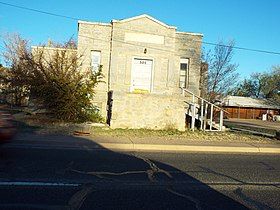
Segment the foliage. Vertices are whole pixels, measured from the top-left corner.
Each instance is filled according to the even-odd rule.
[[[253,73],[250,77],[249,79],[245,79],[230,91],[230,94],[233,95],[248,97],[250,97],[259,98],[261,94],[261,87],[264,80],[265,80],[262,74],[257,73]]]
[[[27,41],[20,38],[19,35],[14,35],[12,36],[7,36],[5,44],[6,50],[3,55],[6,61],[10,68],[4,67],[2,66],[0,69],[0,77],[1,93],[5,98],[9,97],[11,103],[17,106],[21,105],[24,99],[28,96],[29,92],[29,88],[27,84],[24,80],[24,77],[27,72],[28,68],[25,68],[29,65],[22,60],[22,56],[28,53],[27,50]]]
[[[82,69],[81,56],[78,56],[75,50],[66,47],[74,45],[67,43],[59,45],[61,49],[49,48],[43,46],[32,49],[28,47],[28,42],[17,35],[15,35],[5,43],[7,49],[5,56],[6,60],[10,63],[11,82],[18,81],[14,86],[21,87],[25,87],[31,97],[42,103],[47,110],[54,114],[56,118],[69,121],[100,121],[101,119],[97,108],[92,105],[92,100],[94,96],[94,89],[98,83],[103,79],[101,67],[98,72],[94,73],[89,69]]]
[[[263,83],[263,86],[262,91],[265,98],[278,98],[279,100],[280,92],[280,66],[275,66],[273,67],[272,68],[271,73],[265,74],[264,78],[265,77],[266,78]]]
[[[214,101],[220,97],[228,93],[230,89],[237,81],[238,75],[236,72],[238,65],[232,63],[233,53],[234,41],[230,41],[225,45],[223,41],[219,41],[219,43],[215,47],[213,52],[209,51],[202,54],[202,60],[208,63],[209,67],[208,72],[208,91],[209,97],[208,95],[210,101]]]
[[[75,41],[73,37],[71,37],[67,42],[63,43],[56,42],[50,39],[48,40],[47,47],[60,48],[75,49],[77,49],[77,44],[76,39]]]
[[[274,99],[280,102],[280,66],[273,66],[271,70],[272,71],[261,73],[254,73],[247,79],[245,79],[240,83],[231,91],[231,95],[236,95],[249,97],[262,98],[269,98]]]

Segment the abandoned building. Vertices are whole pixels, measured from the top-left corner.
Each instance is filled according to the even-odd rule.
[[[180,32],[174,27],[161,22],[148,15],[141,15],[121,20],[113,20],[109,23],[78,21],[78,40],[77,49],[45,47],[33,46],[32,51],[34,56],[43,49],[47,53],[46,57],[50,56],[55,52],[66,51],[70,55],[82,57],[81,71],[90,71],[95,72],[102,66],[103,82],[99,83],[95,89],[95,96],[92,102],[99,109],[101,114],[111,128],[178,129],[184,131],[187,124],[193,131],[195,126],[203,130],[223,130],[223,109],[205,100],[208,67],[207,63],[201,63],[201,53],[202,33]]]
[[[203,130],[223,130],[223,114],[224,110],[204,99],[206,93],[208,65],[201,62],[201,52],[202,34],[189,32],[178,32],[174,26],[170,26],[146,14],[122,20],[113,20],[109,23],[78,21],[78,40],[77,49],[45,47],[33,46],[32,51],[34,56],[43,49],[47,53],[46,57],[50,56],[55,52],[66,51],[71,55],[82,57],[81,71],[89,71],[95,72],[102,66],[103,82],[99,83],[95,89],[95,96],[92,102],[99,109],[101,114],[111,128],[124,128],[171,129],[176,129],[184,131],[187,124],[193,131],[195,126]]]
[[[95,72],[101,64],[105,83],[100,83],[96,89],[94,104],[99,107],[102,114],[107,120],[107,122],[113,128],[137,128],[160,129],[173,128],[181,130],[185,130],[186,109],[186,98],[190,101],[195,98],[195,100],[200,99],[202,89],[201,74],[201,45],[203,35],[199,33],[183,32],[176,31],[176,27],[168,25],[159,21],[148,15],[142,15],[121,20],[113,20],[109,23],[105,23],[78,21],[78,54],[83,55],[84,59],[83,68],[91,68]],[[188,98],[182,94],[182,88],[188,91],[185,93],[190,93],[190,97]]]

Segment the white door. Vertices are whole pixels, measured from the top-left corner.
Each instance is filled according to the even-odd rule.
[[[132,91],[140,91],[149,92],[151,91],[152,73],[153,60],[145,59],[141,59],[135,58],[134,60],[133,58],[132,73]]]

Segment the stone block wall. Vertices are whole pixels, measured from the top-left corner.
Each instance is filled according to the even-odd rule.
[[[201,34],[177,32],[175,27],[165,25],[146,16],[122,21],[113,21],[110,23],[94,23],[79,21],[78,44],[78,54],[84,57],[83,69],[90,68],[91,62],[91,58],[90,54],[91,50],[97,50],[101,52],[101,65],[103,66],[104,82],[99,84],[96,89],[95,104],[100,107],[102,115],[106,117],[107,92],[112,89],[113,93],[113,104],[111,128],[142,128],[161,129],[173,127],[180,130],[184,130],[185,126],[185,116],[184,103],[179,86],[180,64],[180,58],[189,58],[189,70],[188,89],[200,96],[200,52],[202,36]],[[152,87],[150,94],[139,94],[131,93],[131,75],[132,63],[134,58],[153,60],[152,77]],[[142,38],[147,36],[147,40]]]
[[[145,17],[131,21],[125,22],[113,22],[113,35],[111,76],[112,86],[112,90],[117,91],[130,92],[131,82],[131,71],[133,58],[152,59],[153,61],[152,84],[151,94],[178,94],[179,80],[179,76],[175,77],[174,75],[179,75],[179,68],[174,66],[174,63],[179,62],[179,58],[174,55],[176,54],[175,47],[175,28],[171,27],[169,28],[159,24]],[[144,34],[151,36],[149,40],[135,41],[126,40],[126,35],[133,35],[137,40],[137,36],[141,37]],[[151,41],[152,38],[159,39]],[[158,43],[152,41],[159,41]]]
[[[189,58],[189,76],[187,84],[187,89],[200,96],[200,87],[201,65],[201,53],[202,35],[200,34],[181,32],[177,32],[176,35],[176,52],[177,50],[179,56],[182,57]]]
[[[111,29],[111,24],[95,23],[87,22],[83,21],[79,21],[78,26],[78,55],[82,57],[83,64],[81,70],[89,70],[91,67],[91,51],[93,50],[101,52],[101,58],[102,72],[104,77],[102,83],[99,83],[95,89],[95,96],[93,102],[93,104],[99,107],[103,117],[106,118],[106,109],[108,86],[108,78],[110,58],[110,51]]]
[[[181,131],[185,131],[185,117],[184,98],[180,96],[174,97],[175,96],[156,94],[139,94],[118,92],[114,92],[113,111],[111,123],[111,128],[126,128],[137,129],[141,128],[158,130],[163,129],[177,129]]]

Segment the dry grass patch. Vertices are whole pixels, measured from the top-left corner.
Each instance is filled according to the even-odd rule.
[[[151,138],[154,142],[177,143],[181,141],[184,142],[226,142],[259,143],[280,143],[278,140],[266,137],[254,135],[242,132],[236,132],[231,131],[221,132],[205,132],[196,130],[195,132],[188,130],[184,132],[172,129],[166,130],[133,129],[111,129],[105,126],[106,127],[92,127],[89,129],[92,138],[115,139],[136,139],[140,142]],[[22,132],[30,132],[31,130],[37,133],[46,134],[56,134],[73,135],[74,131],[82,127],[83,124],[64,123],[55,119],[44,116],[28,115],[24,113],[20,113],[14,115]]]
[[[91,132],[93,137],[119,138],[138,139],[145,139],[150,138],[154,140],[168,141],[172,142],[173,141],[180,141],[178,140],[187,141],[196,141],[219,142],[248,142],[246,143],[253,142],[266,143],[277,142],[277,140],[261,136],[254,135],[241,132],[225,131],[227,132],[211,132],[195,131],[193,132],[189,130],[183,132],[176,130],[160,130],[138,129],[120,129],[98,128],[92,128]]]

